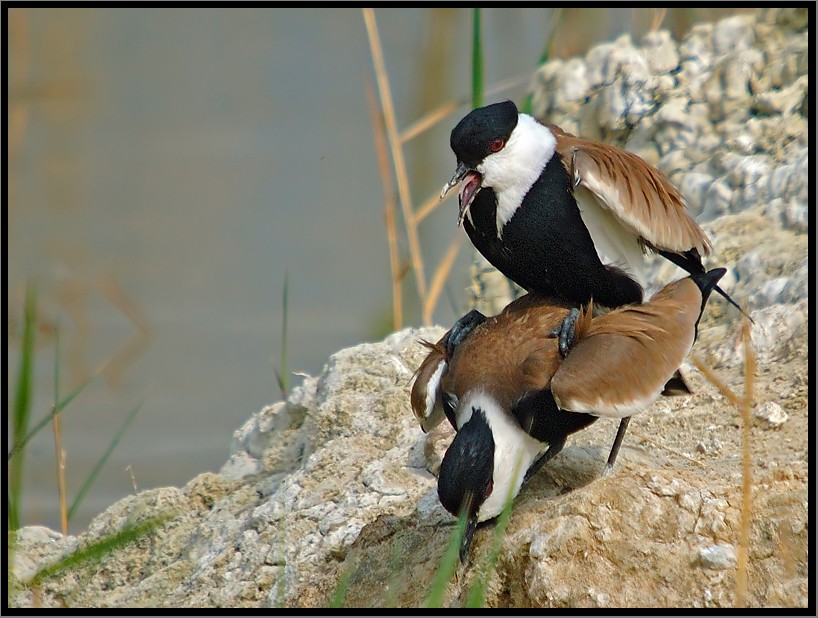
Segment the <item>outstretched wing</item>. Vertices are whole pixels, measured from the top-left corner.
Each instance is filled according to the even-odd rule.
[[[584,189],[588,194],[581,192],[577,199],[594,200],[598,206],[612,214],[618,222],[648,248],[681,253],[695,249],[702,256],[710,255],[711,242],[686,210],[683,197],[666,176],[633,153],[600,142],[582,139],[565,132],[555,125],[547,125],[557,138],[557,150],[577,189]]]

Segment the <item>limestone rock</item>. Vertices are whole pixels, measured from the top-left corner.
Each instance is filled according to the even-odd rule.
[[[443,327],[406,330],[332,354],[321,376],[305,378],[284,401],[262,408],[235,432],[230,457],[218,474],[203,473],[181,488],[152,489],[124,499],[97,516],[81,536],[65,537],[44,528],[24,528],[15,534],[9,607],[325,607],[346,580],[346,607],[421,607],[426,599],[454,527],[454,518],[439,505],[434,474],[453,432],[445,425],[425,436],[417,426],[407,401],[412,375],[426,352],[417,339],[438,340]],[[807,607],[809,602],[809,519],[808,228],[809,224],[808,13],[805,9],[774,8],[693,27],[679,42],[660,30],[635,43],[628,36],[595,47],[582,58],[550,61],[537,72],[533,101],[535,114],[574,132],[628,147],[668,173],[715,244],[707,265],[729,267],[721,284],[752,315],[751,346],[756,355],[755,394],[757,420],[750,429],[753,477],[747,600],[749,607]],[[567,446],[524,487],[516,499],[485,601],[489,607],[730,607],[735,603],[742,496],[741,413],[689,362],[681,367],[694,394],[661,399],[632,421],[613,475],[599,477],[617,426],[605,418],[569,438]],[[741,395],[746,384],[741,315],[714,294],[702,318],[693,355],[713,369],[726,387]],[[32,575],[87,544],[162,513],[170,518],[150,533],[93,563],[78,565],[31,588]],[[444,605],[462,607],[495,538],[490,525],[477,530],[470,558],[449,584]],[[497,313],[519,290],[479,259],[475,263],[473,300],[484,313]],[[680,276],[665,260],[655,262],[663,278]]]

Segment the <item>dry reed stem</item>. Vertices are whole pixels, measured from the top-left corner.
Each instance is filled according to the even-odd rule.
[[[423,317],[424,323],[431,324],[431,315],[436,305],[444,284],[450,272],[459,251],[463,236],[462,234],[456,233],[448,249],[436,271],[431,284],[429,293],[423,304]]]
[[[406,168],[394,111],[390,88],[373,9],[364,7],[362,9],[379,90],[384,119],[397,179],[399,199],[405,223],[410,255],[419,298],[423,304],[426,298],[426,283],[422,256],[416,227],[413,221],[412,204]]]
[[[125,290],[113,276],[108,273],[103,273],[97,277],[97,286],[101,294],[129,320],[136,328],[138,332],[124,345],[117,352],[106,366],[104,373],[105,378],[108,383],[115,386],[121,384],[123,375],[143,353],[152,337],[152,328],[148,319],[142,308]]]
[[[414,122],[401,133],[400,138],[401,143],[405,143],[421,134],[438,123],[444,118],[456,110],[463,103],[458,101],[450,101],[433,110]]]
[[[740,398],[727,386],[723,383],[709,367],[700,359],[694,355],[690,359],[692,363],[714,386],[738,408],[740,408],[742,403]]]
[[[651,9],[651,22],[649,30],[652,33],[658,31],[665,19],[667,14],[667,7],[663,7],[659,8],[655,8]]]
[[[414,218],[416,226],[417,225],[430,214],[440,206],[443,201],[440,199],[439,192],[426,199],[415,212]]]
[[[752,502],[752,459],[750,430],[752,422],[752,410],[754,398],[754,378],[756,366],[756,358],[751,346],[750,320],[745,315],[742,322],[742,336],[744,352],[744,394],[741,398],[715,376],[714,372],[695,356],[691,357],[693,363],[740,411],[742,418],[742,502],[740,515],[739,548],[737,561],[735,606],[741,608],[746,606],[747,581]]]
[[[9,104],[7,120],[7,154],[10,159],[14,158],[22,144],[28,123],[30,106],[26,97],[21,96],[19,91],[28,85],[31,61],[30,26],[28,11],[24,8],[15,8],[8,11],[8,33],[9,41],[7,49],[11,51],[8,68],[13,78],[12,87],[15,96],[9,96]]]
[[[466,98],[446,102],[420,118],[404,129],[400,136],[400,142],[406,143],[423,133],[437,124],[460,107],[469,103]],[[529,81],[532,77],[535,71],[531,70],[519,75],[508,78],[488,87],[485,95],[492,95],[513,88]]]
[[[744,395],[741,408],[743,422],[742,441],[743,449],[742,482],[742,502],[740,526],[740,538],[737,569],[736,598],[736,607],[742,608],[746,606],[746,599],[749,543],[752,501],[752,466],[750,436],[751,416],[753,401],[754,378],[756,363],[755,355],[751,346],[750,324],[746,316],[742,324],[742,333],[744,348]]]
[[[68,536],[68,513],[65,476],[66,460],[66,452],[62,447],[61,413],[57,411],[53,414],[52,424],[54,436],[55,448],[59,506],[62,534]]]
[[[395,211],[395,193],[389,170],[389,159],[382,118],[379,113],[371,82],[368,78],[364,81],[368,106],[372,123],[379,173],[381,177],[385,197],[384,208],[384,213],[389,253],[393,306],[393,330],[401,329],[403,321],[402,304],[401,267],[398,246]]]

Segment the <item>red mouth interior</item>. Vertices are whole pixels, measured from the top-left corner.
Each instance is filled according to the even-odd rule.
[[[461,215],[468,209],[474,196],[481,186],[482,176],[478,172],[470,171],[464,176],[459,196]]]

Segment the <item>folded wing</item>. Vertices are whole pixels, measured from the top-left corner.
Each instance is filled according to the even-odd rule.
[[[702,294],[698,286],[688,277],[664,287],[647,303],[619,308],[599,317],[578,323],[573,346],[552,378],[551,387],[557,405],[562,409],[615,418],[624,418],[645,409],[659,397],[686,357],[694,342],[697,322],[702,310]]]

